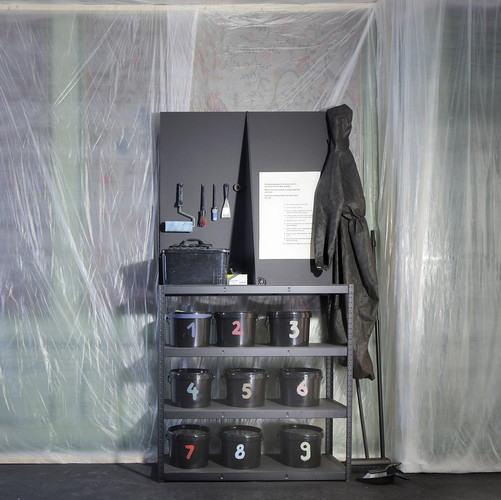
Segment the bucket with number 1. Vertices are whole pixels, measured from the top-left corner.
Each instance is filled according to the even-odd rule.
[[[192,312],[176,311],[168,314],[170,330],[170,345],[176,347],[205,347],[210,345],[210,329],[212,314],[205,312]]]
[[[280,403],[287,406],[302,407],[319,406],[320,383],[322,376],[322,370],[314,368],[280,368],[279,373]]]

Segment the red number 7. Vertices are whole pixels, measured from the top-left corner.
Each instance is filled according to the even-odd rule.
[[[185,448],[190,451],[188,451],[186,458],[188,460],[190,459],[195,447],[194,445],[185,445]]]

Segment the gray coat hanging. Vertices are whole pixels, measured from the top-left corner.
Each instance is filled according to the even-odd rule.
[[[318,269],[327,270],[332,266],[334,283],[354,283],[354,378],[374,378],[373,364],[368,351],[368,342],[376,321],[378,299],[376,266],[371,244],[371,240],[365,216],[366,210],[364,194],[356,164],[349,147],[349,137],[351,130],[353,112],[346,104],[328,109],[326,115],[329,139],[329,149],[316,190],[314,200],[313,233],[315,264]],[[337,343],[346,343],[346,321],[343,304],[344,296],[334,296],[329,305],[329,321],[331,341]]]

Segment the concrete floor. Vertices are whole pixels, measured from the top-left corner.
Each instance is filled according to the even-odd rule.
[[[345,500],[396,499],[401,500],[418,499],[422,500],[501,499],[501,473],[471,474],[458,475],[450,474],[411,474],[408,481],[397,478],[389,485],[368,485],[355,480],[365,472],[353,473],[354,479],[348,482],[341,481],[331,482],[233,482],[159,483],[152,479],[152,468],[147,465],[123,464],[89,465],[85,464],[47,465],[0,465],[0,500],[61,499],[91,499],[95,500],[124,499],[213,500],[318,500],[338,498]]]

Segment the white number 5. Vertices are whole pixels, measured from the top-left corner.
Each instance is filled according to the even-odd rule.
[[[242,398],[245,399],[250,399],[252,395],[251,384],[252,383],[244,383],[242,386]]]

